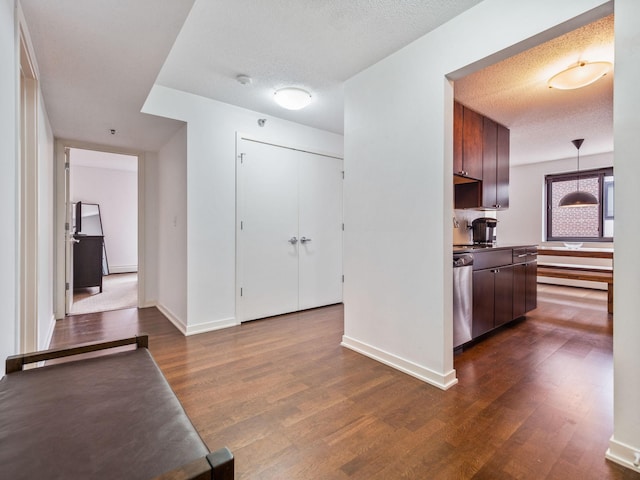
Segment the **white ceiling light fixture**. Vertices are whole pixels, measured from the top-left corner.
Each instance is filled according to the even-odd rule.
[[[582,88],[595,82],[607,74],[613,65],[609,62],[603,61],[593,62],[579,61],[574,65],[552,76],[548,81],[549,88],[564,90],[568,90]]]
[[[293,110],[299,110],[309,105],[312,100],[311,94],[304,89],[292,87],[288,87],[277,90],[274,95],[274,98],[277,104],[286,109]]]

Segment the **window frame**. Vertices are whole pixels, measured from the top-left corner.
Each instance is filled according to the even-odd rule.
[[[546,221],[546,226],[545,237],[546,241],[589,242],[613,242],[613,237],[604,237],[604,212],[605,194],[604,177],[613,176],[613,167],[602,168],[545,175]],[[596,237],[579,237],[575,236],[555,237],[551,236],[552,228],[552,184],[557,181],[564,181],[588,179],[589,178],[598,178],[599,189],[598,218],[598,228],[601,236]],[[614,185],[615,179],[610,185]]]

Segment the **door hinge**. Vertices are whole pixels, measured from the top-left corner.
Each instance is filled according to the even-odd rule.
[[[243,294],[243,288],[240,288],[240,295],[242,298]]]
[[[70,168],[70,164],[69,162],[65,162],[64,165],[65,170],[69,170]]]
[[[69,282],[66,282],[65,285],[65,290],[67,290],[68,291],[70,287],[70,286]]]
[[[342,173],[342,179],[346,178],[345,177],[345,172],[344,171],[340,172]]]
[[[344,283],[344,275],[342,275],[342,283]]]
[[[245,153],[241,153],[239,155],[241,165],[242,164],[243,164]]]
[[[342,223],[342,231],[346,230],[345,229],[344,223]]]
[[[241,221],[240,224],[240,229],[243,230],[243,221]]]
[[[68,231],[70,230],[70,226],[68,222],[65,222],[65,231],[69,232]]]

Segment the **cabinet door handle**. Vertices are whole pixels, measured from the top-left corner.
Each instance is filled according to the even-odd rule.
[[[297,237],[294,236],[287,241],[293,245],[295,245],[298,241]]]
[[[307,238],[303,236],[303,237],[300,238],[300,242],[304,244],[308,242],[311,242],[312,240],[311,238]]]

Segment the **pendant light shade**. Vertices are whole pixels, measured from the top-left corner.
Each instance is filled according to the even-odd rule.
[[[592,194],[588,192],[580,190],[579,179],[580,166],[579,165],[579,150],[584,140],[585,139],[576,139],[571,141],[578,151],[577,160],[577,172],[578,170],[577,189],[575,192],[571,192],[565,195],[559,202],[559,207],[581,207],[598,205],[598,199]]]

